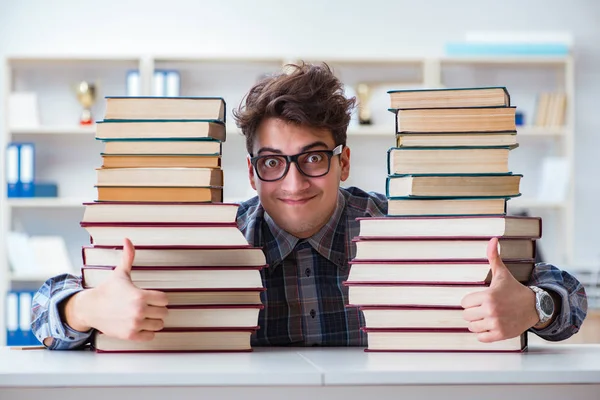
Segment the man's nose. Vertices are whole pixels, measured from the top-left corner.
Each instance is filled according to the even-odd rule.
[[[303,175],[299,170],[295,162],[291,162],[288,172],[282,181],[282,189],[289,192],[296,192],[305,189],[309,186],[309,182],[306,176]]]

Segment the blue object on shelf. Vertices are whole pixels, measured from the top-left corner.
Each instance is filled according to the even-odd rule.
[[[34,192],[33,197],[58,197],[58,187],[56,183],[35,182],[33,186],[34,188]]]
[[[19,145],[16,143],[9,143],[6,150],[6,171],[7,191],[7,197],[12,198],[16,197],[20,197],[20,188],[19,173],[20,169],[19,164]]]
[[[523,112],[521,112],[517,111],[515,115],[515,123],[517,126],[521,126],[525,125],[525,117]]]
[[[570,53],[570,49],[568,45],[560,43],[541,43],[537,44],[529,43],[469,43],[462,42],[458,43],[446,43],[445,48],[446,54],[450,56],[565,56]]]
[[[20,191],[20,197],[34,197],[35,164],[35,147],[34,143],[19,143],[19,179],[21,184]]]

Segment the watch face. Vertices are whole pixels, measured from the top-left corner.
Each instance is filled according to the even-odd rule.
[[[543,295],[545,296],[541,296],[540,303],[540,307],[543,313],[549,316],[553,315],[554,309],[554,303],[552,297],[549,295]]]

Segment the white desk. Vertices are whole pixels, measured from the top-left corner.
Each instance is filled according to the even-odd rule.
[[[378,353],[364,353],[360,348],[258,348],[252,353],[218,354],[97,354],[87,351],[65,352],[41,350],[18,351],[0,348],[0,399],[70,400],[121,399],[171,400],[188,398],[215,399],[256,399],[267,400],[277,396],[286,400],[338,398],[349,399],[478,399],[600,399],[600,345],[535,345],[525,354]]]

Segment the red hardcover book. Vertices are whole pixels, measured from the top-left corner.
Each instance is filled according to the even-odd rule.
[[[501,237],[506,238],[519,238],[540,239],[542,232],[542,220],[538,217],[510,216],[474,216],[421,216],[358,218],[360,229],[359,237],[362,239],[373,238],[450,238],[456,239]]]
[[[383,329],[361,328],[367,334],[368,346],[365,351],[372,352],[521,352],[527,349],[527,332],[515,338],[489,343],[483,343],[479,341],[476,334],[464,328],[426,329]]]

